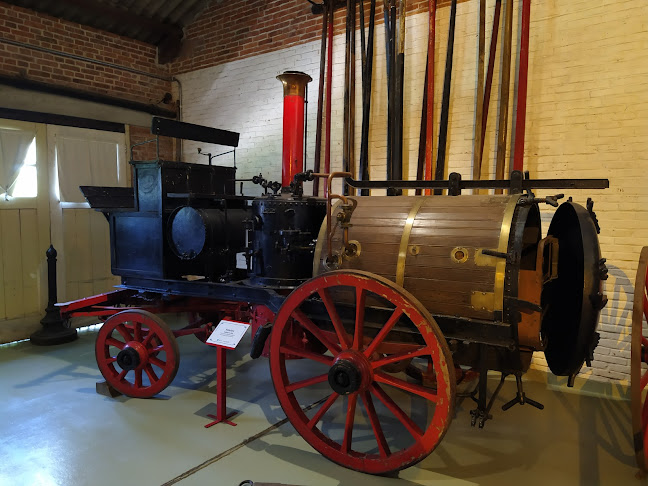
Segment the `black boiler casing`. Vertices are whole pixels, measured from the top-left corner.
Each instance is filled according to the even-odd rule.
[[[271,286],[295,286],[312,277],[313,259],[315,244],[322,223],[326,215],[326,200],[315,198],[292,198],[271,196],[255,199],[252,204],[253,222],[253,233],[251,279],[254,283]]]

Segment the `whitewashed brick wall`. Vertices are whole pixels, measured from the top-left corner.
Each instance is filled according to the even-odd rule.
[[[644,0],[545,0],[532,3],[528,108],[526,135],[525,168],[538,178],[610,178],[610,189],[598,191],[572,191],[575,201],[584,204],[588,196],[593,197],[602,232],[599,239],[611,273],[604,289],[611,301],[603,311],[599,327],[601,338],[592,369],[584,369],[583,376],[598,380],[629,380],[630,324],[634,280],[640,248],[648,243],[648,51],[648,3]],[[312,169],[320,41],[181,75],[184,120],[242,132],[237,157],[239,178],[262,173],[269,179],[280,180],[282,112],[282,88],[275,76],[286,70],[301,70],[312,76],[308,122],[308,166]],[[469,1],[458,5],[448,145],[448,171],[458,171],[466,178],[471,178],[477,47],[477,1]],[[427,41],[427,13],[407,17],[404,128],[404,171],[415,178],[417,159],[424,70]],[[371,178],[384,179],[385,170],[386,124],[386,87],[383,27],[377,25],[370,138]],[[332,167],[341,170],[344,35],[336,36],[334,45]],[[435,159],[447,38],[449,8],[442,8],[437,15],[434,146]],[[496,69],[482,177],[493,177],[496,139],[497,85],[499,74]],[[359,36],[357,34],[356,156],[359,152],[361,115]],[[195,150],[206,145],[186,142],[184,148],[185,161],[204,161]],[[494,0],[488,3],[487,38],[489,42]],[[542,370],[547,364],[538,356],[533,366]],[[551,210],[543,216],[545,231],[551,218]],[[514,33],[517,29],[519,11],[515,2]],[[512,89],[510,107],[514,106],[514,93]],[[256,193],[248,185],[245,193]],[[513,128],[509,127],[509,148]],[[502,51],[498,45],[498,62]]]

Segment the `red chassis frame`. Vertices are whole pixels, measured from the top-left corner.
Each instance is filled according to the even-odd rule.
[[[195,315],[202,314],[208,315],[212,314],[225,315],[233,319],[247,321],[252,316],[258,314],[246,303],[227,301],[203,298],[165,295],[131,289],[120,289],[113,291],[96,295],[65,303],[56,304],[63,319],[93,316],[103,321],[115,314],[124,310],[144,310],[153,314],[176,313],[190,313]],[[199,334],[205,332],[205,326],[212,323],[202,319],[194,318],[192,322],[184,328],[172,331],[175,337],[179,337],[192,334]],[[253,334],[262,323],[253,320],[252,327]],[[261,314],[266,317],[266,313]]]

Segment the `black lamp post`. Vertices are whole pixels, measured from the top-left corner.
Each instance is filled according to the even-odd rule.
[[[78,338],[76,328],[69,327],[61,317],[59,310],[55,305],[57,301],[56,251],[51,244],[46,252],[48,268],[48,304],[45,317],[40,321],[43,328],[33,333],[30,337],[30,341],[36,345],[52,345],[70,342]]]

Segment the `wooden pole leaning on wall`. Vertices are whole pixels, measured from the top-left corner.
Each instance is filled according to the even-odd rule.
[[[350,172],[352,161],[352,143],[350,139],[351,127],[351,92],[354,88],[351,86],[352,78],[352,55],[355,51],[354,47],[355,39],[354,33],[355,29],[354,15],[355,9],[355,0],[347,0],[346,22],[345,43],[345,68],[344,91],[343,126],[343,172]],[[348,185],[343,185],[343,194],[347,196],[349,190]]]
[[[417,173],[417,180],[432,180],[433,116],[434,106],[435,42],[436,6],[436,0],[428,0],[428,43],[423,95],[421,121],[421,128],[419,142],[419,155]],[[415,195],[422,195],[422,189],[417,189]],[[425,189],[425,194],[430,196],[431,190]]]
[[[321,172],[322,125],[323,121],[324,85],[325,80],[326,52],[328,28],[328,13],[329,3],[332,3],[332,0],[324,0],[324,9],[322,15],[322,35],[320,53],[320,67],[318,91],[317,119],[316,124],[316,135],[314,161],[314,172],[318,173]],[[319,192],[319,181],[315,181],[313,185],[313,196],[318,196]]]
[[[348,131],[348,157],[349,165],[348,171],[352,173],[354,178],[357,176],[355,153],[355,116],[356,108],[355,97],[356,75],[356,51],[355,47],[356,43],[356,0],[352,0],[351,23],[352,27],[351,32],[350,71],[349,96],[349,119],[347,127]],[[355,189],[345,184],[344,186],[345,194],[355,195]]]
[[[376,0],[370,0],[370,13],[368,34],[365,45],[365,37],[364,0],[361,0],[360,5],[362,32],[362,51],[363,56],[362,67],[362,106],[363,110],[362,115],[361,141],[360,158],[360,180],[369,180],[369,161],[368,157],[369,133],[370,113],[373,71],[374,39],[376,4]],[[361,189],[360,195],[369,195],[369,189]]]
[[[394,180],[394,161],[396,149],[396,99],[397,95],[396,88],[396,68],[397,64],[396,59],[397,12],[395,0],[390,1],[390,8],[389,12],[390,22],[389,55],[390,60],[388,80],[389,84],[388,93],[388,148],[388,157],[387,162],[388,176],[388,180]]]
[[[391,33],[390,0],[383,0],[383,14],[384,18],[385,46],[386,71],[387,89],[387,133],[386,156],[386,178],[388,181],[391,177],[391,123],[391,70]]]
[[[326,80],[326,127],[325,156],[324,173],[331,173],[330,161],[331,141],[331,125],[332,103],[332,70],[333,64],[332,60],[333,50],[333,40],[334,12],[335,8],[333,0],[329,0],[326,5],[329,10],[324,14],[328,15],[328,26],[327,57]],[[328,197],[328,189],[325,183],[324,188],[324,197]]]
[[[425,180],[426,147],[426,142],[427,122],[426,111],[428,95],[428,70],[427,59],[426,62],[426,68],[424,78],[424,83],[422,103],[421,118],[419,138],[419,144],[417,170],[416,180],[419,181]],[[419,188],[415,190],[415,195],[422,195],[423,190]]]
[[[435,176],[435,180],[443,180],[444,178],[446,155],[449,114],[450,94],[452,73],[455,27],[456,22],[457,0],[452,0],[450,16],[447,53],[441,113],[438,148]],[[435,189],[433,194],[438,195],[442,194],[442,189]]]
[[[498,125],[498,137],[495,179],[504,179],[506,160],[506,149],[508,122],[510,83],[510,77],[512,45],[513,0],[506,0],[506,6],[504,20],[503,24],[504,32],[502,40],[503,46],[501,73],[500,97],[500,105]],[[499,189],[494,192],[501,195],[503,190]]]
[[[397,7],[392,7],[392,24],[395,29],[396,24],[394,12],[397,11],[398,18],[398,37],[394,41],[396,45],[392,48],[395,53],[394,62],[392,74],[394,79],[393,84],[394,92],[393,97],[394,117],[392,143],[392,180],[403,180],[403,112],[404,90],[404,61],[405,27],[405,0],[398,0]],[[402,189],[395,189],[391,195],[402,195]]]
[[[427,62],[427,77],[426,86],[428,95],[426,101],[426,124],[425,147],[425,180],[432,180],[432,161],[433,139],[433,123],[434,101],[435,53],[435,43],[436,33],[435,29],[437,2],[436,0],[429,0],[428,8],[429,12],[429,24],[428,28],[429,32]],[[425,194],[430,195],[432,190],[426,189]]]
[[[477,86],[475,100],[475,123],[473,153],[473,179],[478,181],[481,177],[481,161],[482,153],[481,149],[482,145],[481,136],[482,138],[483,108],[484,76],[486,25],[485,27],[486,13],[486,0],[480,0],[478,26],[478,52],[477,75]]]
[[[527,101],[528,73],[529,49],[530,16],[531,0],[523,0],[521,26],[520,54],[518,76],[517,107],[515,137],[513,170],[523,171],[523,167],[525,136],[525,129]]]
[[[492,33],[490,45],[489,58],[484,88],[482,114],[481,131],[479,153],[480,172],[483,159],[483,155],[488,115],[489,111],[490,101],[494,71],[495,60],[499,29],[501,8],[501,0],[496,0],[493,19]]]

